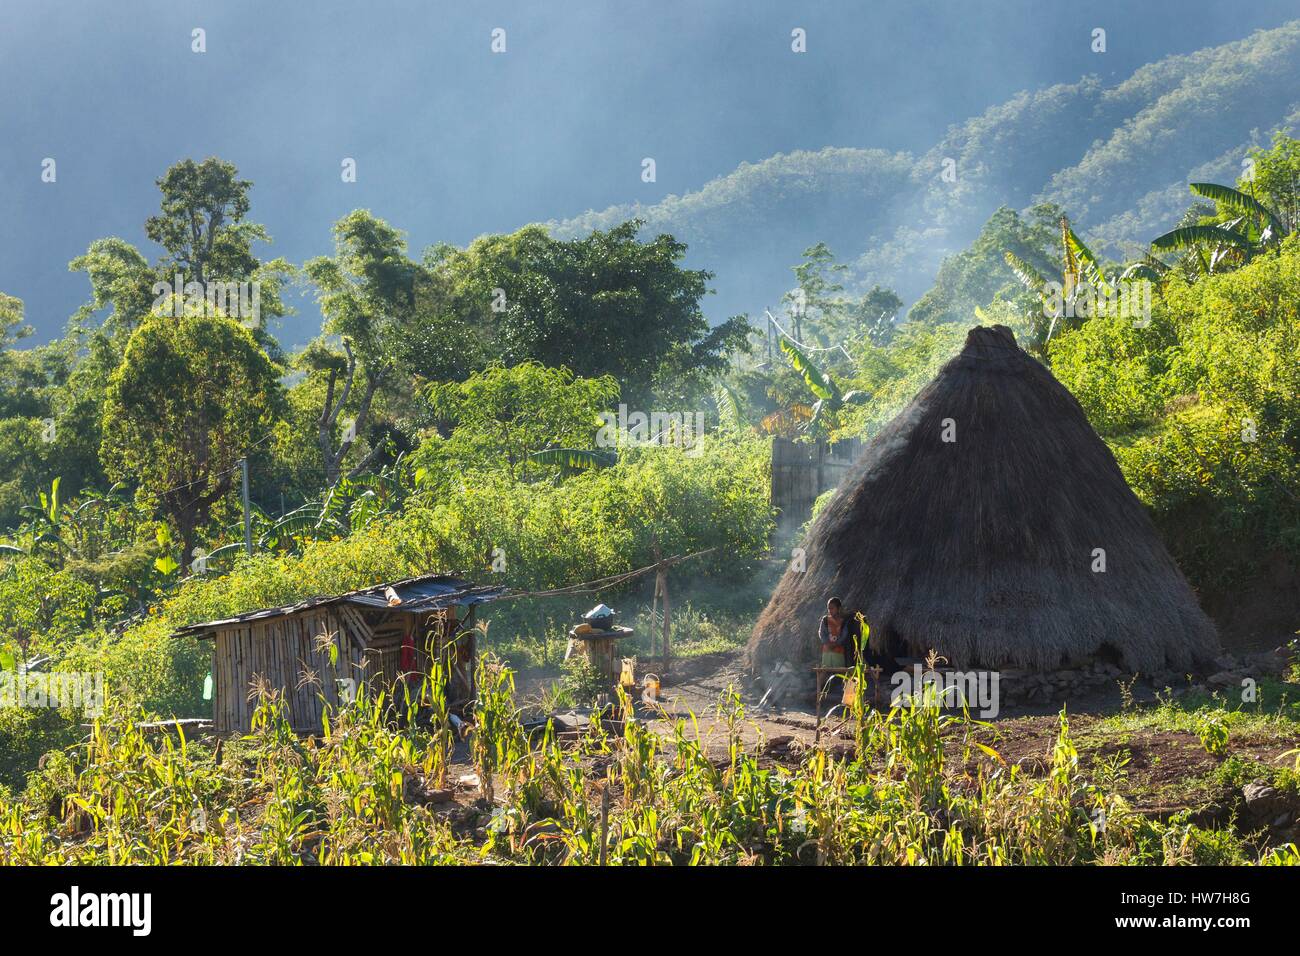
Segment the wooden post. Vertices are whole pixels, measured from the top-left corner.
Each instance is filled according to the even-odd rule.
[[[652,603],[650,619],[651,625],[650,636],[650,651],[649,656],[653,659],[656,655],[658,638],[655,633],[653,627],[653,619],[658,610],[658,601],[662,582],[661,576],[658,572],[656,575],[655,584],[652,595]]]
[[[246,457],[240,460],[242,474],[242,497],[244,524],[245,544],[247,554],[252,555],[253,549],[251,531],[251,516],[249,494],[248,461]]]
[[[659,585],[662,589],[663,607],[663,625],[662,634],[663,656],[663,670],[667,674],[671,652],[671,601],[669,596],[667,566],[662,564],[658,573]]]

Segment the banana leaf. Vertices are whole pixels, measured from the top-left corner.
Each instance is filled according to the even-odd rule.
[[[839,401],[839,390],[827,373],[823,371],[810,361],[802,351],[784,336],[779,339],[779,346],[796,372],[800,373],[810,389],[818,398]]]
[[[602,468],[609,467],[617,463],[617,453],[583,449],[563,448],[553,448],[536,452],[530,455],[530,459],[541,463],[577,469]]]
[[[1152,248],[1165,251],[1185,250],[1209,244],[1228,245],[1249,252],[1251,244],[1248,238],[1241,234],[1216,225],[1194,225],[1179,228],[1166,233],[1151,241]]]
[[[1010,251],[1004,251],[1004,259],[1016,277],[1026,289],[1036,294],[1042,294],[1043,288],[1046,284],[1046,279],[1028,262]]]
[[[716,389],[714,395],[715,403],[718,409],[720,422],[734,431],[740,431],[749,424],[742,410],[742,404],[736,393],[729,385],[722,383]]]
[[[1096,290],[1107,296],[1114,294],[1104,275],[1096,258],[1072,229],[1066,227],[1066,241],[1077,262],[1077,269]]]
[[[1279,216],[1251,196],[1234,188],[1220,184],[1195,182],[1190,184],[1191,191],[1195,194],[1211,200],[1234,211],[1253,217],[1267,223],[1272,235],[1280,236],[1285,234],[1284,226]]]
[[[245,543],[241,541],[224,545],[212,551],[206,556],[209,562],[225,560],[245,551]]]

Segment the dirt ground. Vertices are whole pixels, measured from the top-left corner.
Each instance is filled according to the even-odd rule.
[[[1214,779],[1214,771],[1226,758],[1209,754],[1194,733],[1177,730],[1136,730],[1119,733],[1096,725],[1105,717],[1120,712],[1124,702],[1117,682],[1082,697],[1006,708],[973,738],[997,751],[1009,766],[1017,764],[1035,776],[1046,769],[1059,728],[1059,711],[1065,706],[1082,768],[1095,767],[1121,753],[1127,758],[1121,789],[1137,812],[1163,819],[1180,810],[1192,810],[1194,821],[1202,824],[1227,819],[1239,804],[1237,789]],[[758,695],[750,690],[738,650],[679,660],[663,679],[659,706],[638,705],[638,715],[652,729],[668,735],[675,720],[695,718],[709,751],[717,757],[726,752],[726,732],[716,713],[719,699],[730,686],[739,691],[745,708],[742,735],[746,747],[761,748],[774,764],[796,764],[809,747],[818,746],[844,757],[852,751],[852,728],[837,718],[818,722],[813,700],[787,699],[781,709],[758,709]],[[1229,753],[1272,765],[1285,751],[1300,747],[1300,738],[1287,739],[1268,734],[1235,736]],[[517,683],[523,699],[533,699],[555,678],[554,674],[524,673]],[[1132,701],[1139,706],[1156,702],[1155,690],[1139,684],[1131,688]],[[949,757],[960,760],[961,742],[953,739]]]
[[[638,707],[639,713],[653,729],[667,731],[672,721],[681,718],[689,720],[693,714],[705,736],[717,730],[716,710],[720,697],[731,687],[739,692],[745,708],[745,741],[757,744],[761,739],[789,736],[811,743],[817,735],[817,712],[811,695],[788,696],[778,707],[759,709],[760,695],[751,691],[749,677],[743,670],[739,651],[726,651],[683,659],[674,663],[670,673],[663,677],[659,708]],[[1067,701],[1005,707],[997,720],[1003,722],[1019,718],[1046,717],[1055,735],[1056,717],[1064,703],[1070,713],[1082,715],[1113,713],[1121,708],[1122,696],[1117,683],[1096,689],[1084,697],[1074,697]],[[536,700],[542,689],[556,679],[553,673],[522,673],[517,681],[521,699]],[[1133,698],[1138,704],[1154,702],[1156,693],[1140,685],[1133,688]],[[832,719],[823,727],[823,735],[838,723],[838,719]],[[823,715],[834,701],[827,700],[821,706]]]

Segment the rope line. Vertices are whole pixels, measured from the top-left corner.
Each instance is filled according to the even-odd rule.
[[[712,553],[719,548],[714,547],[684,555],[679,555],[667,558],[642,568],[586,582],[559,588],[525,592],[511,592],[494,600],[498,601],[523,598],[546,597],[594,593],[612,588],[647,573]]]

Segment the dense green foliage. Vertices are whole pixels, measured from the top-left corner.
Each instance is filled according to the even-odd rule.
[[[483,237],[464,250],[438,246],[428,254],[437,275],[446,281],[448,300],[480,327],[490,330],[491,351],[509,365],[531,359],[584,376],[611,375],[620,383],[624,399],[640,408],[653,401],[672,402],[695,396],[710,376],[725,369],[727,356],[745,340],[747,326],[742,318],[732,319],[710,328],[699,306],[712,274],[679,267],[687,248],[668,234],[643,243],[635,241],[641,224],[633,220],[579,239],[559,241],[539,227],[528,227],[508,236]]]
[[[276,368],[247,331],[234,321],[220,316],[186,315],[179,318],[150,316],[131,337],[118,370],[113,374],[106,393],[102,428],[104,468],[112,480],[132,479],[143,494],[157,499],[163,512],[174,522],[180,536],[182,563],[193,559],[197,533],[207,522],[212,505],[228,495],[235,485],[234,467],[247,450],[267,437],[280,399]]]
[[[1127,480],[1154,512],[1195,582],[1223,587],[1225,575],[1236,580],[1250,576],[1265,554],[1283,552],[1292,566],[1300,565],[1300,307],[1300,242],[1291,238],[1277,255],[1262,257],[1235,272],[1204,278],[1192,285],[1174,278],[1156,301],[1150,326],[1142,328],[1122,318],[1096,318],[1052,343],[1052,371],[1078,396],[1093,423],[1112,442]]]

